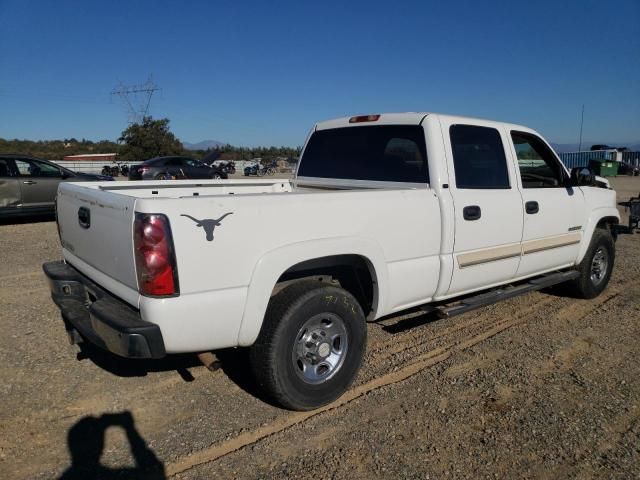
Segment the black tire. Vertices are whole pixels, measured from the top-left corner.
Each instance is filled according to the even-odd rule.
[[[366,346],[366,324],[362,309],[355,298],[346,290],[314,281],[302,281],[287,287],[272,298],[268,306],[263,325],[258,338],[250,350],[251,367],[257,382],[271,399],[286,408],[302,411],[315,409],[335,400],[347,390],[355,378],[360,367]],[[313,328],[304,329],[318,320],[329,329],[340,327],[344,338],[336,340],[329,340],[331,333],[338,330],[329,330],[329,335]],[[322,363],[336,355],[342,355],[334,367],[327,367]],[[304,356],[305,365],[302,363],[300,349],[308,352]],[[310,343],[317,357],[307,351]],[[306,375],[319,376],[313,380],[305,379]],[[315,344],[311,337],[318,333]],[[342,346],[342,354],[337,353]],[[329,356],[322,357],[322,352]],[[318,363],[312,364],[316,359]]]
[[[215,173],[211,174],[209,178],[212,179],[222,179],[222,175],[221,177],[220,173]]]
[[[569,283],[570,288],[575,295],[580,298],[589,299],[597,297],[606,287],[609,281],[614,264],[615,256],[615,244],[612,235],[608,230],[597,228],[594,232],[590,245],[581,263],[578,265],[579,277]],[[605,264],[603,268],[601,261],[598,261],[596,257],[600,258],[604,258]]]

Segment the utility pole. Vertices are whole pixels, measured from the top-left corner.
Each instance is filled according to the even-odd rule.
[[[579,143],[579,147],[578,151],[581,151],[582,141],[583,128],[584,112],[584,103],[582,106],[581,121],[580,126]]]
[[[123,102],[127,109],[129,119],[129,123],[138,123],[148,114],[152,97],[154,93],[162,90],[153,82],[151,74],[145,83],[137,85],[125,85],[120,81],[116,87],[111,91],[111,96],[118,96]]]

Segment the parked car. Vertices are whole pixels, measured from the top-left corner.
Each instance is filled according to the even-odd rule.
[[[158,157],[147,160],[141,164],[131,166],[129,173],[129,180],[149,180],[154,179],[158,180],[185,179],[224,179],[228,178],[227,174],[220,168],[216,166],[210,166],[199,161],[188,157],[172,156]]]
[[[19,154],[0,154],[0,218],[28,215],[49,214],[54,212],[56,193],[60,182],[105,181],[113,180],[111,176],[98,175],[76,172],[67,169],[49,161]]]
[[[364,357],[368,321],[417,308],[446,318],[520,294],[568,282],[574,295],[593,299],[606,288],[614,265],[617,224],[616,192],[585,168],[568,171],[546,141],[537,132],[523,126],[478,119],[422,113],[355,116],[317,123],[307,141],[294,179],[230,184],[204,181],[177,189],[161,181],[144,185],[61,185],[58,202],[63,261],[43,265],[72,341],[85,340],[123,357],[158,359],[172,353],[204,351],[248,346],[251,370],[257,382],[271,399],[290,409],[309,410],[334,401],[353,383]]]

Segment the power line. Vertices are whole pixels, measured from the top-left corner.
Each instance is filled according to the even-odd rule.
[[[126,106],[130,123],[139,123],[148,114],[153,94],[162,90],[153,82],[151,74],[145,83],[137,85],[126,85],[119,81],[118,85],[111,91],[111,96],[118,96]]]

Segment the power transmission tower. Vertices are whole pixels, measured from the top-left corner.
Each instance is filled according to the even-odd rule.
[[[150,105],[153,94],[162,90],[153,82],[151,75],[145,83],[137,85],[125,85],[120,80],[116,87],[111,91],[111,96],[118,96],[126,106],[129,119],[129,123],[140,123],[144,117],[148,115]]]

